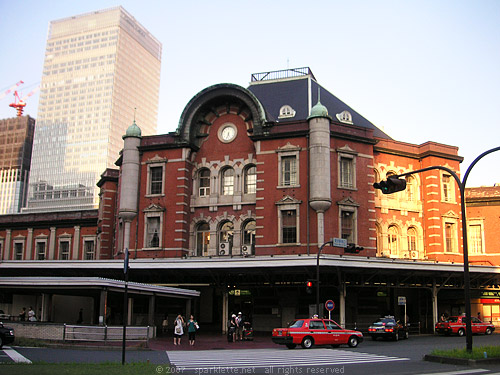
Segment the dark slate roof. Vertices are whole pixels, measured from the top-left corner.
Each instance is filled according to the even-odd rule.
[[[251,84],[248,88],[259,100],[268,114],[269,120],[281,123],[289,121],[297,121],[306,120],[309,115],[308,98],[309,93],[308,86],[308,75],[301,78],[297,78],[267,81],[261,81],[257,84]],[[320,101],[327,109],[334,122],[339,122],[335,115],[345,110],[351,112],[353,124],[357,126],[373,129],[375,137],[387,139],[393,139],[353,109],[324,88],[311,78],[311,106],[316,105],[318,98],[318,87],[320,87]],[[280,108],[284,105],[290,105],[296,112],[295,117],[286,119],[278,119]]]

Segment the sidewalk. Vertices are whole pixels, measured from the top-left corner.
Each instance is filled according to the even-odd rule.
[[[168,351],[183,350],[214,350],[237,349],[252,349],[273,348],[278,346],[271,341],[271,334],[256,334],[253,341],[240,341],[232,343],[227,341],[227,336],[219,333],[203,332],[198,332],[196,335],[196,339],[194,347],[189,345],[188,336],[186,333],[182,338],[181,345],[173,345],[173,335],[168,335],[149,340],[149,348],[152,350],[164,350]]]

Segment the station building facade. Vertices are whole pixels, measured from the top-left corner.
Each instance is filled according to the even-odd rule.
[[[445,166],[459,174],[461,160],[457,147],[432,142],[416,145],[394,140],[319,84],[309,68],[254,74],[248,89],[232,84],[218,84],[202,90],[187,103],[175,132],[153,136],[142,136],[140,128],[134,121],[124,136],[124,148],[115,168],[105,170],[98,184],[100,191],[100,206],[87,232],[77,224],[39,234],[26,223],[15,230],[6,218],[0,218],[0,241],[4,273],[18,276],[45,273],[62,277],[72,275],[119,277],[125,248],[130,252],[131,280],[200,290],[200,297],[190,308],[202,322],[224,330],[229,314],[239,311],[252,318],[255,329],[264,331],[315,311],[317,303],[314,293],[309,295],[305,286],[307,280],[320,281],[321,315],[325,299],[333,299],[336,305],[333,315],[342,325],[363,327],[382,314],[408,315],[410,322],[419,322],[423,330],[431,330],[440,312],[463,313],[463,259],[460,192],[452,177],[440,169],[407,176],[407,190],[387,196],[374,189],[372,184],[388,177],[431,166]],[[472,252],[470,258],[475,312],[479,310],[482,293],[493,293],[498,283],[498,249],[495,243],[483,242],[481,250]],[[47,265],[51,270],[44,269],[33,250],[38,235],[49,239]],[[363,248],[359,253],[346,253],[345,247],[321,246],[336,238]],[[72,238],[70,256],[60,258],[65,252],[62,237]],[[480,232],[485,237],[486,224],[499,219],[482,217]],[[85,249],[91,237],[95,247],[90,259]],[[471,226],[483,215],[478,205]],[[402,295],[407,299],[405,311],[397,302]]]

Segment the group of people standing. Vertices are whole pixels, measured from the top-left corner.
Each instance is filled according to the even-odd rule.
[[[229,323],[229,328],[231,334],[232,331],[232,342],[241,341],[243,341],[243,319],[241,311],[240,313],[239,311],[238,315],[234,314],[233,313]]]
[[[174,345],[181,345],[181,339],[184,334],[186,328],[187,329],[189,344],[191,346],[195,346],[196,332],[199,328],[199,326],[193,315],[191,315],[188,321],[186,322],[180,313],[176,318],[174,322]]]
[[[19,314],[19,320],[22,321],[27,321],[25,320],[32,321],[37,321],[35,313],[32,307],[30,306],[29,310],[26,314],[26,309],[24,306]],[[26,319],[27,318],[29,319]]]

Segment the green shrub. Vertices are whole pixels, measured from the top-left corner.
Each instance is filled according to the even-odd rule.
[[[484,353],[486,352],[486,358],[500,358],[500,346],[482,346],[482,347],[474,347],[471,353],[467,352],[466,348],[459,349],[457,348],[449,350],[435,349],[430,353],[433,355],[453,358],[474,359],[484,359],[485,357]]]

